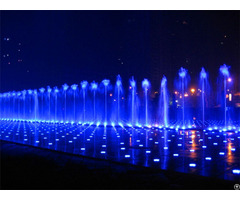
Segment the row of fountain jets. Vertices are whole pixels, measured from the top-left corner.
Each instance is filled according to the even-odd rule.
[[[74,84],[70,87],[66,84],[63,85],[61,91],[56,87],[52,89],[48,86],[46,90],[43,88],[33,90],[25,90],[17,92],[9,92],[0,94],[0,118],[3,119],[34,120],[38,121],[67,122],[77,122],[86,123],[90,121],[94,123],[101,123],[116,122],[117,124],[126,123],[134,125],[139,123],[139,116],[144,116],[141,123],[147,125],[151,125],[152,121],[149,120],[149,109],[148,100],[150,84],[149,80],[145,79],[142,82],[142,86],[144,94],[144,108],[139,113],[138,106],[138,100],[136,82],[133,77],[130,80],[130,86],[129,107],[127,116],[123,115],[122,102],[122,94],[123,90],[121,78],[119,74],[116,81],[114,97],[115,105],[114,103],[113,108],[109,108],[108,97],[108,90],[110,86],[110,81],[106,79],[102,81],[102,84],[100,85],[94,81],[90,84],[86,81],[82,81],[80,85],[82,90],[77,90],[78,85]],[[168,110],[169,104],[167,86],[167,78],[163,76],[161,83],[158,119],[158,124],[167,127],[169,126],[169,121]],[[204,68],[201,69],[200,76],[201,85],[202,119],[203,123],[205,120],[205,107],[204,103],[206,98],[205,91],[207,80],[207,74]],[[179,85],[183,97],[187,86],[187,70],[182,67],[179,71]],[[226,81],[229,76],[229,66],[225,65],[220,66],[220,72],[223,76],[224,94],[226,97]],[[98,101],[97,91],[100,86],[103,87],[104,97],[104,101]],[[185,103],[182,97],[182,124],[185,125]],[[224,121],[226,127],[227,119],[226,98],[224,98]],[[87,101],[87,88],[90,88],[91,92],[89,99],[91,98],[91,102]],[[81,103],[77,103],[77,95],[82,97]]]

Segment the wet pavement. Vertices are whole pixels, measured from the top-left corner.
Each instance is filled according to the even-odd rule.
[[[240,133],[236,131],[219,132],[218,130],[209,131],[193,130],[167,130],[156,128],[144,128],[119,127],[107,126],[107,127],[91,125],[40,123],[4,121],[0,121],[0,139],[21,144],[73,154],[100,159],[146,167],[173,171],[233,181],[240,182]]]

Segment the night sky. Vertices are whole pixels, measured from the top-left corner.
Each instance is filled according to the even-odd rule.
[[[78,83],[83,80],[100,82],[104,78],[109,78],[113,84],[118,73],[127,84],[130,77],[134,76],[139,83],[146,77],[151,81],[153,90],[158,89],[163,75],[167,76],[170,89],[172,90],[174,79],[177,75],[178,69],[182,66],[188,69],[191,77],[192,84],[196,83],[202,66],[210,73],[211,81],[215,82],[218,75],[219,66],[225,63],[231,66],[230,72],[240,80],[240,11],[235,11],[1,11],[1,83],[0,88],[1,92],[16,90],[33,89],[48,86],[60,86],[65,83],[71,84]]]

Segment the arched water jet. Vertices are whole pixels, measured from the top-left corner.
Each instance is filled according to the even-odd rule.
[[[144,89],[145,103],[145,125],[148,126],[148,92],[150,85],[150,81],[149,83],[148,79],[144,79],[142,82],[142,88]]]
[[[81,84],[82,89],[83,93],[83,122],[85,123],[86,118],[85,114],[86,116],[86,88],[88,84],[88,82],[86,81],[82,81]]]

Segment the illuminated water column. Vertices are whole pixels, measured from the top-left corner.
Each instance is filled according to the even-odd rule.
[[[134,125],[136,121],[135,116],[136,115],[135,111],[136,111],[135,107],[136,91],[136,80],[135,82],[134,78],[133,76],[130,80],[130,84],[132,92],[131,95],[132,96],[131,101],[131,112],[132,118],[131,116],[132,124],[133,125]]]
[[[55,109],[54,120],[57,121],[57,96],[59,91],[57,87],[54,88],[55,102]]]
[[[49,122],[51,119],[51,93],[52,89],[48,86],[47,88],[48,98],[48,108]]]
[[[82,89],[83,93],[83,122],[85,123],[86,118],[85,114],[86,116],[86,88],[88,84],[88,82],[86,81],[82,81],[81,84]]]
[[[38,106],[38,96],[37,89],[36,89],[33,91],[34,95],[34,116],[35,122],[37,120],[37,116]]]
[[[164,75],[161,81],[160,99],[159,109],[160,117],[161,122],[163,122],[165,127],[168,126],[168,102],[167,85],[167,79]]]
[[[98,85],[94,80],[91,84],[91,89],[93,92],[93,119],[95,123],[96,120],[96,91],[98,87]]]
[[[71,87],[73,91],[73,107],[74,117],[74,121],[76,121],[76,102],[75,97],[76,99],[75,95],[76,97],[76,90],[78,86],[77,84],[73,84],[72,86],[71,84]]]
[[[107,122],[107,88],[110,82],[108,79],[105,79],[101,82],[103,83],[105,88],[104,87],[105,93],[105,122],[104,122],[106,126]]]
[[[145,99],[145,125],[148,126],[148,91],[150,86],[150,82],[146,79],[145,78],[142,82],[142,88],[144,89]]]
[[[179,71],[179,73],[178,73],[181,80],[181,84],[182,96],[182,113],[183,127],[185,124],[185,108],[184,101],[185,85],[185,81],[187,73],[187,70],[182,67],[181,68]]]
[[[3,102],[3,96],[0,92],[0,119],[2,119],[2,117],[3,105],[2,106]]]
[[[204,127],[205,115],[205,97],[204,99],[205,94],[206,84],[207,78],[207,74],[204,68],[203,67],[200,73],[201,91],[202,90],[201,96],[202,106],[202,122]]]
[[[66,95],[67,89],[70,87],[65,83],[62,87],[63,87],[64,95],[64,120],[66,123],[66,100],[67,102]]]
[[[117,91],[117,123],[119,123],[120,115],[120,94],[122,90],[122,81],[120,75],[119,76],[118,74],[116,83]]]
[[[228,66],[225,64],[219,67],[221,68],[219,69],[224,78],[224,123],[226,127],[227,123],[227,112],[226,97],[226,92],[227,88],[226,90],[227,84],[227,79],[229,76],[229,66]]]
[[[44,114],[43,116],[44,110],[43,112],[44,102],[44,94],[45,88],[40,88],[39,91],[40,89],[41,97],[41,120],[45,119],[44,118]]]
[[[25,90],[22,91],[23,101],[23,119],[26,119],[26,95],[27,91]]]
[[[21,99],[20,95],[21,97],[21,92],[19,92],[21,91],[17,92],[18,102],[18,107],[17,111],[18,115],[17,113],[18,119],[20,119],[20,107]]]
[[[28,118],[31,119],[32,119],[32,97],[33,91],[32,90],[28,90],[29,98],[29,102],[30,100],[29,105],[29,114]],[[14,103],[14,102],[13,101],[13,103]],[[13,106],[14,108],[14,105]]]

